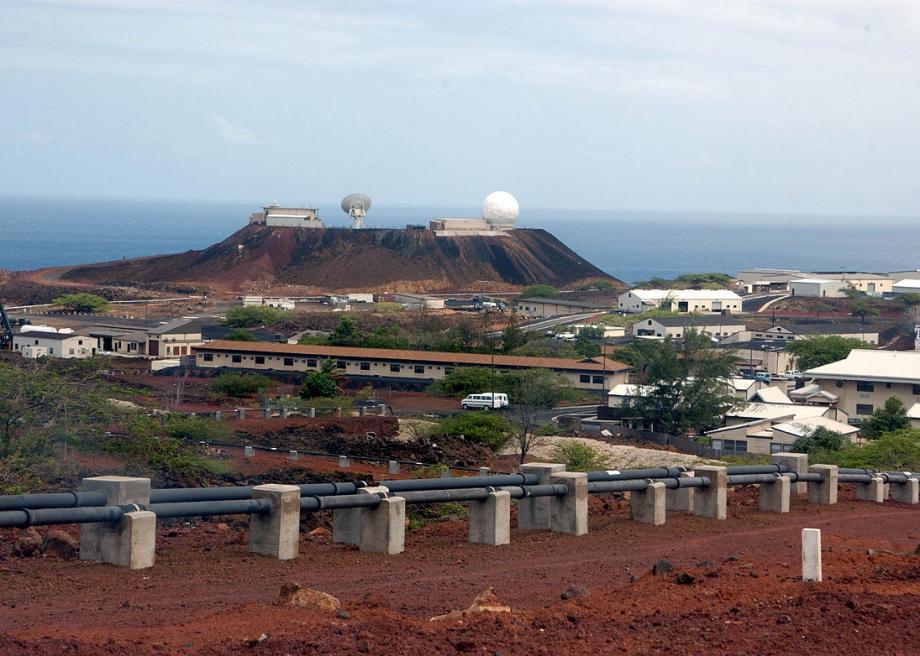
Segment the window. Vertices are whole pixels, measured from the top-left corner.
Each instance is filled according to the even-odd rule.
[[[346,369],[347,364],[346,361],[342,360],[338,360],[336,363],[336,368],[341,369]]]
[[[425,373],[425,369],[424,365],[415,365],[414,368],[414,373],[417,374],[423,374]]]
[[[69,354],[72,355],[74,354],[74,349],[72,348],[69,349]]]
[[[835,384],[837,388],[843,388],[844,386],[844,381],[841,380],[837,380]]]
[[[873,404],[856,404],[856,413],[860,415],[872,415],[874,410]]]
[[[214,357],[212,353],[206,353],[204,354],[203,355],[203,361],[208,362],[212,362]]]
[[[856,386],[858,392],[874,392],[874,383],[866,381],[858,381]]]
[[[265,362],[265,357],[263,356],[255,356],[255,363],[258,364],[264,364]]]
[[[361,362],[360,365],[360,370],[363,371],[369,371],[370,369],[370,363],[368,362]]]
[[[232,359],[231,357],[233,363],[241,363],[242,359],[240,355],[232,355]]]
[[[308,359],[307,362],[307,366],[310,367],[316,367],[317,365],[317,360],[315,359]],[[288,358],[286,358],[284,363],[287,363]]]
[[[592,382],[595,384],[603,384],[604,380],[603,376],[601,375],[596,375],[592,377]]]
[[[401,365],[399,364],[390,364],[390,372],[398,373],[401,372]]]
[[[284,366],[293,366],[294,364],[294,359],[289,357],[285,357],[283,362]]]
[[[920,395],[920,384],[913,384],[912,387],[912,393],[915,395]]]
[[[584,375],[580,375],[579,380],[580,383],[590,383],[590,379],[591,379],[590,375],[586,375],[582,374]]]
[[[713,449],[718,450],[722,450],[723,448],[723,440],[717,439],[712,439],[711,441],[711,445]]]

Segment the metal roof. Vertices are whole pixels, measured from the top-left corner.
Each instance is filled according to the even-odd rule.
[[[890,351],[859,349],[853,349],[845,359],[806,371],[806,375],[818,379],[865,380],[888,382],[903,382],[915,384],[920,383],[920,351]]]
[[[638,322],[640,324],[649,321],[657,322],[661,325],[668,327],[714,326],[731,325],[744,327],[744,323],[740,320],[725,316],[720,315],[716,316],[692,316],[668,317],[654,317]]]

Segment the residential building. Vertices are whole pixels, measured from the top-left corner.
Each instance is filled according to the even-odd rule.
[[[604,306],[578,301],[558,299],[536,298],[518,298],[513,301],[513,305],[516,312],[531,318],[543,318],[568,315],[581,314],[592,312],[602,313],[610,310],[609,306]]]
[[[788,341],[818,337],[835,336],[858,339],[869,344],[877,345],[879,341],[879,332],[870,325],[857,322],[838,323],[830,322],[799,322],[778,324],[769,328],[751,330],[751,339],[757,340]]]
[[[185,317],[162,322],[119,320],[108,322],[101,322],[88,329],[87,333],[96,340],[98,351],[128,356],[140,356],[152,358],[174,358],[191,354],[191,347],[204,343],[203,332],[205,321],[197,318]]]
[[[856,272],[814,272],[814,277],[816,278],[840,281],[846,283],[847,288],[862,292],[872,296],[881,296],[892,291],[892,287],[894,280],[891,276],[874,273]]]
[[[858,428],[849,425],[823,415],[794,412],[783,415],[788,409],[778,407],[764,413],[771,416],[757,417],[705,432],[712,448],[735,453],[747,453],[766,454],[792,451],[794,443],[801,437],[809,435],[819,427],[843,434],[854,442],[858,437]],[[773,406],[778,404],[759,404]]]
[[[602,337],[606,339],[616,339],[625,337],[626,331],[625,327],[599,323],[597,324],[573,324],[567,328],[577,335],[585,333],[592,334],[597,334],[598,337]]]
[[[581,360],[557,358],[542,358],[484,354],[361,348],[314,345],[299,345],[215,340],[193,348],[197,367],[301,374],[320,370],[324,360],[333,360],[346,376],[356,380],[400,382],[410,384],[426,384],[440,379],[456,367],[494,367],[499,372],[537,368],[552,370],[564,376],[577,389],[600,391],[608,389],[626,381],[628,368],[625,364],[600,357]]]
[[[741,322],[719,315],[715,316],[660,317],[644,319],[633,324],[632,332],[634,337],[662,339],[669,337],[676,339],[682,338],[690,328],[701,334],[705,334],[715,338],[721,338],[744,331],[746,326]]]
[[[26,358],[35,359],[43,357],[50,357],[66,359],[79,359],[91,357],[96,354],[96,340],[88,335],[75,333],[71,331],[59,332],[51,330],[33,330],[19,331],[13,335],[13,350]]]
[[[892,396],[899,398],[907,409],[920,402],[920,351],[892,351],[853,349],[845,359],[806,371],[805,375],[813,380],[822,390],[838,396],[836,407],[849,415],[855,423],[872,415],[875,410],[883,406],[886,400]]]
[[[667,289],[634,289],[623,293],[618,298],[618,306],[620,310],[632,313],[639,313],[654,309],[662,309],[675,312],[712,314],[717,313],[729,314],[742,312],[742,298],[733,291],[723,289],[713,290]]]
[[[740,372],[777,375],[788,373],[796,368],[796,359],[794,354],[787,350],[784,341],[749,340],[745,342],[731,342],[716,344],[714,348],[729,350],[737,358],[737,368]]]
[[[846,296],[846,292],[848,285],[845,281],[820,278],[805,278],[789,281],[789,293],[794,296],[810,297],[833,298],[841,298]]]

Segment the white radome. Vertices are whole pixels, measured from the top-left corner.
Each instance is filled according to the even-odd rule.
[[[507,227],[511,227],[519,214],[519,206],[518,202],[512,194],[504,191],[497,191],[489,194],[485,199],[482,206],[482,218],[494,226],[498,227],[502,226]]]

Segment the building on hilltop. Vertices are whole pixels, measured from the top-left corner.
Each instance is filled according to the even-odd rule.
[[[317,217],[317,209],[304,207],[294,208],[279,207],[276,203],[262,208],[263,212],[255,212],[250,215],[249,225],[262,225],[273,227],[318,228],[324,228],[324,223]]]

